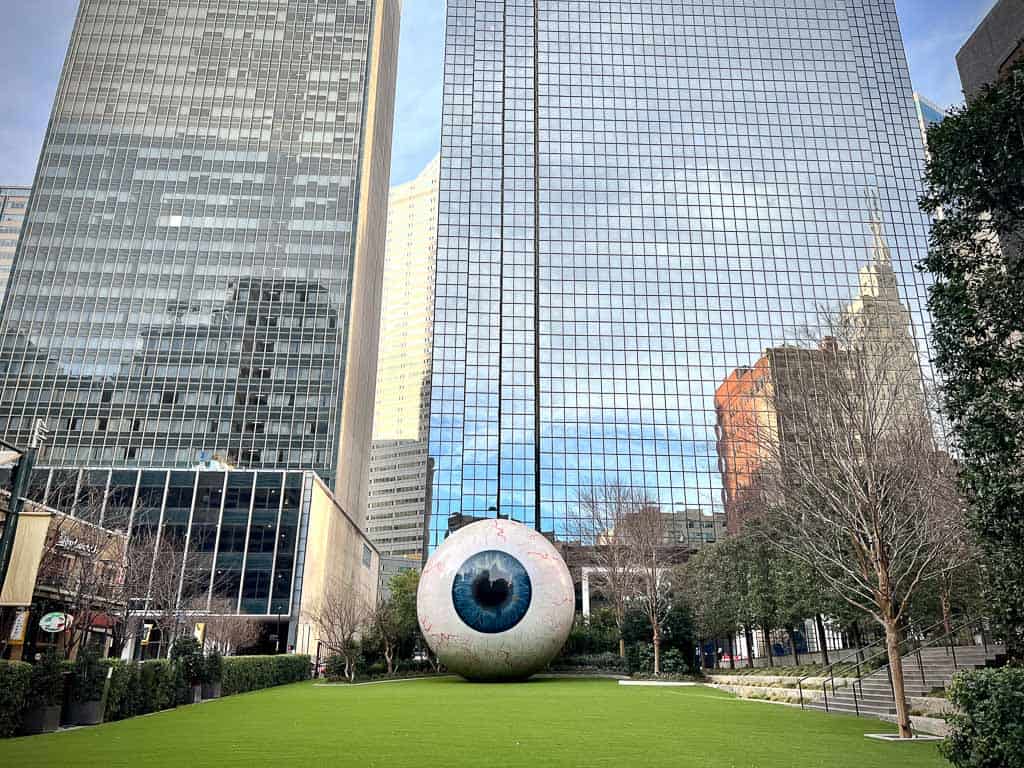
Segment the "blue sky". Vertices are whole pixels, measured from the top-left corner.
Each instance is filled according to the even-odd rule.
[[[4,73],[0,78],[0,101],[5,107],[0,114],[0,184],[31,183],[78,0],[0,0],[0,6],[16,6],[16,11],[4,15],[4,24],[0,29],[0,51],[4,52]],[[392,174],[393,185],[413,178],[432,159],[439,145],[444,4],[441,0],[404,0]],[[962,101],[954,55],[995,0],[896,0],[915,89],[943,106]]]

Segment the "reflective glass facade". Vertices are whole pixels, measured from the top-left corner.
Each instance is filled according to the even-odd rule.
[[[927,137],[928,129],[944,120],[947,115],[943,109],[933,102],[917,93],[914,93],[914,99],[919,126],[923,142],[927,152]]]
[[[754,366],[767,350],[786,344],[818,321],[820,308],[878,307],[881,294],[918,352],[926,353],[925,280],[912,266],[925,253],[927,222],[916,206],[923,149],[893,0],[644,0],[448,0],[432,386],[430,450],[435,463],[430,547],[444,539],[450,515],[511,517],[566,537],[580,489],[611,480],[642,488],[667,512],[724,513],[725,499],[715,391],[738,370]]]
[[[299,529],[308,516],[313,473],[268,471],[246,472],[92,469],[77,470],[56,469],[34,473],[29,498],[112,530],[131,530],[133,539],[185,553],[181,559],[180,600],[192,610],[270,616],[291,614],[299,544]]]
[[[41,460],[52,465],[189,467],[212,455],[241,468],[311,469],[342,490],[347,509],[365,508],[365,478],[373,387],[398,20],[397,2],[387,0],[82,0],[63,72],[0,327],[0,434],[23,443],[35,418],[45,418],[54,434]],[[356,479],[337,478],[338,455]]]

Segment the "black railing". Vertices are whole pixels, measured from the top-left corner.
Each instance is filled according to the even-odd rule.
[[[846,686],[852,695],[855,714],[860,717],[865,698],[863,680],[886,668],[890,693],[895,701],[895,693],[888,651],[884,638],[869,646],[858,649],[852,659],[848,656],[813,674],[806,675],[797,681],[801,708],[806,708],[807,704],[803,689],[810,678],[821,678],[822,699],[826,712],[830,712],[829,691],[830,687],[834,701],[837,691],[836,676],[847,678],[849,673],[854,673],[853,681]],[[941,621],[923,630],[910,629],[899,645],[899,655],[905,661],[911,656],[915,657],[922,688],[927,688],[928,682],[922,650],[926,648],[942,648],[952,660],[954,672],[961,666],[956,654],[958,641],[965,640],[959,647],[981,646],[987,659],[989,651],[989,641],[987,631],[988,619],[967,619],[951,630],[929,638],[939,626],[945,629],[945,623]],[[883,646],[878,650],[864,654],[877,646]],[[909,667],[904,662],[904,678]]]

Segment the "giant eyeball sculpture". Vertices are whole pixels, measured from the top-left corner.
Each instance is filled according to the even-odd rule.
[[[417,597],[418,620],[426,641],[439,660],[451,671],[473,681],[520,681],[545,668],[565,644],[573,622],[575,603],[573,582],[566,564],[554,546],[534,529],[510,520],[496,519],[476,522],[452,534],[430,557],[421,575]]]

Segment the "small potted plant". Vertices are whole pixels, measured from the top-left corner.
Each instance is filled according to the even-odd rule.
[[[213,699],[220,698],[222,687],[223,663],[221,654],[214,648],[206,657],[204,663],[204,673],[202,691],[202,699]]]
[[[174,641],[170,654],[171,661],[177,666],[190,690],[188,703],[199,703],[202,699],[202,691],[204,674],[204,661],[200,644],[193,637],[181,637]]]
[[[99,653],[90,645],[79,651],[72,670],[72,690],[71,721],[78,725],[95,725],[103,722],[103,695],[106,677],[106,669],[101,663]]]
[[[51,650],[47,650],[35,664],[30,678],[29,699],[30,708],[25,711],[23,717],[23,731],[28,734],[48,733],[59,729],[64,686],[63,670],[56,654]]]

